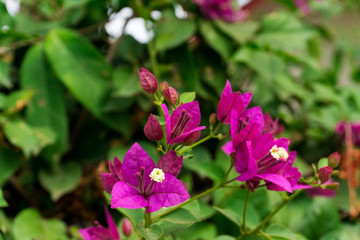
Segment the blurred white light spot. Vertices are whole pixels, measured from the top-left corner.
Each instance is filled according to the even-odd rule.
[[[5,26],[1,27],[1,30],[5,32],[6,31],[10,29],[11,28],[7,25],[3,25]]]
[[[180,19],[184,19],[188,17],[188,13],[185,11],[184,10],[181,5],[177,5],[179,4],[175,5],[175,13],[176,17]]]
[[[160,11],[157,11],[155,10],[151,12],[151,17],[156,20],[159,20],[160,19],[162,15]]]
[[[252,1],[253,0],[237,0],[237,6],[241,8],[242,7],[246,5]]]
[[[142,43],[146,43],[153,38],[154,33],[152,32],[154,31],[147,31],[146,26],[145,28],[145,23],[144,19],[140,18],[133,18],[135,19],[131,19],[125,29],[125,33],[126,33],[134,37],[138,42]]]
[[[20,0],[5,0],[6,7],[9,14],[13,16],[14,15],[19,12],[20,8]]]
[[[125,24],[125,20],[133,15],[133,11],[131,8],[127,7],[124,7],[120,12],[112,14],[110,17],[110,22],[105,25],[105,28],[109,35],[116,38],[120,36],[122,34],[124,25]]]

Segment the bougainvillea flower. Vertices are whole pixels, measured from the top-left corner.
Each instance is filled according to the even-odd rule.
[[[278,123],[279,119],[277,117],[274,121],[268,113],[265,113],[264,116],[264,126],[262,134],[271,133],[274,135],[278,135],[282,133],[284,129],[283,125],[282,125]]]
[[[245,11],[241,9],[236,10],[234,9],[232,4],[233,0],[193,0],[193,2],[197,4],[199,7],[203,15],[208,18],[213,19],[221,19],[223,20],[231,23],[243,20],[245,20],[246,16],[247,15]]]
[[[113,187],[116,182],[124,180],[121,173],[122,165],[121,161],[115,156],[112,164],[111,160],[108,160],[108,162],[110,173],[101,173],[102,184],[103,184],[104,189],[107,193],[111,193]]]
[[[233,149],[237,149],[240,144],[246,141],[248,141],[256,137],[260,136],[264,125],[264,120],[261,108],[257,106],[246,110],[240,116],[236,110],[231,110],[231,115],[230,132],[232,140],[233,145]]]
[[[98,224],[95,224],[99,226],[97,226],[81,229],[80,228],[79,233],[84,239],[85,240],[119,240],[120,236],[118,230],[114,221],[111,216],[106,207],[105,206],[106,220],[107,220],[108,228],[106,228]]]
[[[169,152],[159,162],[158,167],[148,155],[140,146],[139,144],[135,143],[125,155],[121,171],[124,181],[118,181],[113,187],[111,194],[111,208],[124,208],[133,209],[147,207],[147,212],[153,212],[158,210],[163,207],[170,207],[183,202],[190,197],[183,185],[173,174],[178,174],[183,159],[175,158],[175,157],[173,152]]]
[[[241,92],[232,92],[232,89],[229,81],[227,80],[226,84],[224,88],[218,105],[217,112],[217,117],[218,121],[222,122],[225,124],[230,124],[230,120],[231,110],[235,110],[240,117],[241,114],[246,108],[250,102],[252,97],[252,93],[247,93],[241,94]]]
[[[138,71],[138,73],[140,80],[141,87],[142,87],[145,92],[152,94],[156,92],[158,87],[158,83],[156,77],[149,71],[147,69],[141,68],[142,69]]]
[[[266,186],[269,190],[280,191],[285,191],[292,192],[292,180],[296,180],[298,173],[296,172],[297,168],[293,168],[288,164],[293,162],[293,156],[288,153],[289,140],[283,138],[275,140],[274,139],[272,134],[268,133],[250,141],[247,141],[240,144],[235,153],[235,158],[234,165],[235,169],[240,175],[236,180],[243,181],[247,181],[248,187],[252,190],[257,187],[260,180],[265,180]],[[291,162],[287,163],[288,159]]]
[[[355,145],[360,146],[360,122],[349,122],[349,123],[351,127],[352,137],[354,144],[357,144]],[[338,136],[340,136],[343,140],[345,137],[345,122],[343,121],[336,123],[335,131]]]
[[[201,117],[198,101],[191,101],[193,102],[186,103],[181,105],[174,110],[170,117],[166,104],[162,104],[161,106],[163,110],[165,118],[165,124],[166,132],[167,144],[171,145],[175,143],[180,143],[185,142],[189,139],[194,137],[194,132],[199,132],[205,128],[205,126],[198,127],[200,123]]]
[[[146,136],[149,140],[156,141],[158,141],[162,139],[163,137],[163,131],[159,122],[159,121],[155,115],[151,114],[150,114],[147,122],[144,127],[144,132]]]

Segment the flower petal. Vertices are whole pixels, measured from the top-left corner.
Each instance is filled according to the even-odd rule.
[[[241,181],[245,181],[250,179],[254,177],[257,174],[258,168],[256,161],[253,157],[252,154],[251,142],[249,141],[241,144],[240,145],[236,151],[235,156],[234,166],[236,171],[241,174],[237,179],[237,180]]]
[[[265,180],[267,182],[274,183],[269,185],[265,187],[267,187],[267,189],[275,191],[287,191],[291,193],[292,193],[292,189],[290,184],[288,180],[284,177],[277,174],[262,173],[255,176]]]
[[[200,126],[202,127],[198,127],[191,130],[187,132],[185,132],[179,136],[171,140],[169,143],[171,145],[175,143],[181,143],[190,135],[195,132],[200,131],[206,128],[205,126]]]
[[[105,205],[105,210],[106,218],[108,226],[108,229],[111,235],[113,240],[119,240],[120,238],[118,230],[116,225],[108,210],[106,206]]]
[[[141,147],[138,143],[134,143],[133,145],[125,155],[123,163],[122,171],[122,175],[125,181],[132,185],[133,186],[138,187],[138,181],[136,175],[137,172],[140,172],[140,167],[145,167],[145,186],[147,186],[151,181],[149,176],[152,171],[156,166],[152,159],[149,156]]]
[[[122,208],[135,209],[145,207],[147,206],[147,203],[144,197],[134,188],[123,181],[118,181],[114,186],[111,193],[111,208],[118,208],[118,207]]]
[[[229,141],[221,147],[222,151],[226,154],[230,156],[231,153],[235,152],[235,149],[233,147],[232,141]]]
[[[163,207],[170,207],[182,203],[190,197],[183,185],[178,179],[170,174],[165,173],[165,179],[160,183],[155,183],[154,188],[152,194],[146,197],[148,204],[147,212],[153,212],[158,210]]]
[[[111,193],[112,189],[116,182],[120,181],[119,180],[116,175],[117,174],[111,173],[101,173],[101,177],[102,183],[104,189],[107,193]]]
[[[201,117],[199,105],[197,101],[191,101],[193,102],[186,103],[181,105],[175,109],[171,115],[170,119],[171,125],[171,129],[173,129],[176,125],[181,115],[182,110],[185,110],[189,115],[190,113],[191,118],[187,124],[186,125],[183,131],[184,133],[190,131],[195,128],[199,126]]]
[[[112,237],[109,231],[104,227],[90,227],[88,228],[81,229],[80,228],[79,233],[84,239],[85,240],[97,240],[112,239]]]
[[[168,173],[176,177],[179,173],[181,169],[183,161],[183,156],[178,157],[175,151],[170,151],[165,154],[165,155],[161,157],[157,165],[158,168],[162,169],[164,173]]]

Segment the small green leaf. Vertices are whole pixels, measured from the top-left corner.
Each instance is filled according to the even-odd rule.
[[[278,224],[272,224],[274,225],[270,225],[266,230],[266,233],[271,236],[274,240],[307,240],[305,237],[299,234],[297,234],[293,232],[289,229],[285,227]]]
[[[22,110],[30,100],[31,99],[33,95],[33,91],[31,90],[18,90],[20,91],[15,91],[8,95],[5,100],[4,105],[3,107],[5,112],[8,114],[13,114]]]
[[[19,213],[14,220],[12,230],[13,235],[15,240],[22,240],[45,239],[50,239],[65,240],[67,239],[66,232],[66,225],[61,221],[57,219],[52,219],[46,220],[42,218],[39,212],[36,209],[28,208]]]
[[[148,228],[146,228],[141,225],[137,225],[137,229],[141,236],[148,240],[159,240],[163,233],[163,229],[158,225],[152,225]]]
[[[216,228],[214,224],[203,222],[199,222],[184,230],[177,233],[178,237],[175,239],[186,240],[190,240],[207,239],[205,240],[211,239],[215,239],[216,235]]]
[[[185,92],[181,94],[179,98],[179,102],[182,103],[188,103],[194,100],[195,98],[195,92]]]
[[[10,66],[9,64],[5,62],[0,60],[0,86],[3,86],[9,89],[12,88],[13,85],[9,77],[10,70]]]
[[[227,218],[238,226],[241,227],[241,219],[238,213],[235,212],[230,209],[227,209],[219,208],[215,206],[214,207],[215,209]]]
[[[0,146],[0,186],[2,186],[4,182],[8,179],[17,171],[21,164],[21,157],[22,157],[20,152],[16,152],[10,149],[7,149]]]
[[[69,162],[59,166],[53,172],[49,172],[42,170],[39,173],[39,180],[42,185],[46,190],[50,192],[51,198],[56,202],[59,198],[75,189],[79,182],[81,178],[82,174],[82,170],[79,164],[73,162]]]
[[[326,158],[321,158],[318,163],[318,169],[320,169],[320,168],[328,166],[328,159]]]
[[[3,195],[3,192],[1,188],[0,189],[0,208],[7,207],[8,207],[8,204],[5,199]]]

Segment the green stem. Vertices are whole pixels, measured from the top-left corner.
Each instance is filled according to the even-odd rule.
[[[244,233],[246,234],[247,230],[246,225],[246,215],[247,205],[249,197],[249,191],[250,193],[249,188],[246,193],[245,201],[244,205],[243,214],[243,221],[242,228]]]
[[[224,186],[225,183],[224,183],[226,179],[230,173],[232,168],[233,168],[233,164],[231,164],[228,170],[223,179],[219,184],[212,188],[207,190],[206,191],[195,196],[172,208],[158,215],[151,219],[152,222],[156,221],[155,220],[160,218],[170,213],[175,211],[185,205],[197,199],[214,191]]]
[[[208,134],[208,136],[204,138],[189,146],[183,150],[177,153],[180,155],[189,150],[201,144],[214,137],[211,133],[209,136]]]
[[[145,223],[145,228],[149,228],[152,222],[151,219],[151,213],[149,213],[148,214],[147,209],[146,207],[144,215]]]
[[[213,134],[216,134],[220,129],[222,125],[222,122],[219,122],[217,126],[213,132]]]
[[[236,239],[238,240],[242,239],[244,236],[254,234],[261,230],[262,227],[271,220],[272,217],[279,211],[289,202],[299,195],[304,190],[299,190],[286,199],[283,200],[278,207],[265,218],[256,228],[246,234],[241,236],[238,238]]]

